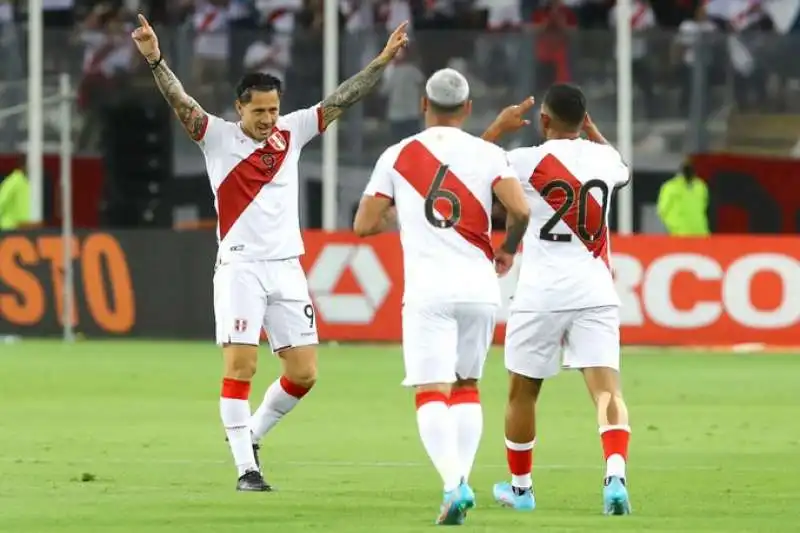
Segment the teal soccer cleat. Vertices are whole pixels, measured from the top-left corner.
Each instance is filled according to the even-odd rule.
[[[604,514],[609,515],[626,515],[631,514],[631,507],[628,492],[623,478],[613,476],[607,477],[604,481],[603,495],[604,507]]]
[[[454,490],[445,493],[443,502],[440,509],[440,513],[436,521],[436,525],[459,525],[463,524],[466,518],[467,511],[475,506],[475,493],[463,479],[461,484]]]
[[[511,484],[507,482],[502,482],[494,485],[493,490],[493,494],[496,501],[505,507],[507,507],[522,511],[530,511],[535,509],[535,501],[532,489],[528,489],[521,491],[515,491]]]

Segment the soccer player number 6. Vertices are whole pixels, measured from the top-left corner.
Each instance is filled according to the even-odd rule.
[[[425,216],[428,222],[436,228],[445,229],[450,228],[457,224],[461,217],[461,205],[460,201],[455,193],[440,188],[449,170],[449,165],[440,165],[432,182],[425,198]],[[436,215],[435,202],[440,199],[449,202],[451,209],[451,213],[449,217],[438,218]]]

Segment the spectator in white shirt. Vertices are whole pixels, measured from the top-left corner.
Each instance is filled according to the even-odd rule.
[[[397,142],[420,131],[421,99],[423,95],[423,85],[425,81],[425,77],[408,50],[401,50],[385,71],[380,92],[387,98],[387,117],[389,121],[392,135],[392,142]]]
[[[195,35],[193,72],[195,81],[202,92],[206,94],[216,112],[220,112],[227,103],[228,98],[230,43],[229,10],[229,0],[209,0],[200,3],[192,17],[192,23]]]
[[[248,71],[257,72],[271,75],[282,81],[284,90],[286,89],[285,81],[286,77],[286,70],[289,64],[290,58],[290,53],[289,44],[283,36],[273,34],[269,40],[258,40],[254,42],[248,47],[244,60],[244,68]]]
[[[680,69],[683,80],[680,102],[681,113],[688,114],[692,88],[693,73],[698,55],[703,58],[704,64],[697,67],[706,68],[710,77],[711,71],[711,61],[713,57],[714,34],[717,30],[716,25],[708,19],[705,3],[700,1],[695,11],[695,15],[693,19],[684,20],[679,27],[677,36],[673,46],[673,62],[680,63]]]
[[[767,100],[766,75],[758,60],[758,54],[763,34],[760,30],[765,23],[771,24],[764,11],[762,0],[713,0],[707,4],[708,15],[723,21],[728,32],[726,41],[728,54],[734,77],[734,91],[737,104],[742,109],[752,108],[761,105]]]

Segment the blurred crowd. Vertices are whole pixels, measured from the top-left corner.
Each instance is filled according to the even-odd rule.
[[[230,110],[230,83],[245,70],[267,71],[283,79],[293,100],[286,104],[290,107],[313,104],[320,96],[322,83],[323,13],[325,1],[338,1],[341,38],[340,58],[344,75],[352,74],[381,49],[386,33],[403,20],[410,20],[414,45],[387,71],[380,104],[367,104],[367,115],[388,119],[396,136],[417,128],[418,104],[422,81],[433,70],[449,65],[465,71],[479,93],[505,92],[511,84],[530,84],[520,79],[520,60],[527,60],[532,71],[530,92],[537,93],[556,80],[603,84],[613,79],[613,40],[609,31],[617,22],[615,0],[83,0],[43,0],[45,25],[50,31],[46,66],[55,72],[65,70],[61,60],[81,65],[81,104],[88,106],[101,101],[110,87],[127,85],[130,76],[143,68],[128,39],[138,11],[146,14],[169,44],[170,63],[180,62],[180,76],[207,106],[221,113]],[[669,76],[669,84],[680,87],[672,108],[687,116],[695,69],[701,63],[709,86],[724,84],[734,89],[736,106],[744,108],[770,101],[780,108],[786,99],[767,97],[770,71],[765,65],[780,53],[791,58],[791,49],[777,48],[769,33],[793,31],[773,8],[784,0],[633,0],[632,12],[634,79],[643,116],[656,120],[671,105],[664,105],[659,83]],[[0,0],[0,22],[24,24],[28,0]],[[63,31],[69,31],[73,54],[67,60],[63,55]],[[778,95],[787,80],[779,80]]]

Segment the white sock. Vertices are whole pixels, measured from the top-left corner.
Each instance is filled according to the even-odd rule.
[[[281,377],[270,385],[266,392],[262,403],[250,419],[249,426],[252,436],[253,442],[258,442],[289,412],[294,408],[310,389],[294,384],[285,377]]]
[[[615,477],[626,478],[626,462],[622,455],[618,454],[614,454],[609,456],[606,462],[606,477]]]
[[[417,393],[417,419],[420,436],[424,447],[444,483],[444,491],[450,491],[456,489],[460,483],[462,475],[459,458],[458,439],[455,421],[447,404],[447,398],[444,393],[432,392]]]
[[[457,429],[459,454],[461,471],[464,478],[468,480],[472,469],[482,436],[483,426],[483,415],[477,389],[456,389],[450,396],[450,412],[455,421]]]
[[[247,398],[250,388],[250,383],[226,378],[223,382],[223,388],[220,400],[220,414],[232,454],[240,476],[249,470],[257,470],[248,424],[250,416],[250,408]]]

